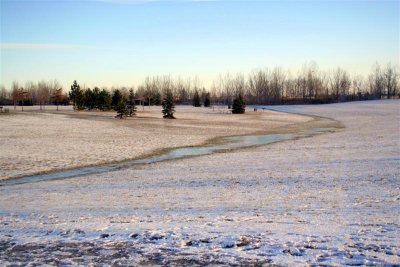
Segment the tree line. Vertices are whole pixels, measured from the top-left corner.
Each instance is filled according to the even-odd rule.
[[[211,88],[212,99],[230,105],[233,96],[243,93],[246,103],[259,105],[266,104],[311,104],[339,102],[400,97],[399,84],[399,74],[395,68],[389,63],[384,69],[378,64],[375,65],[371,74],[366,78],[360,75],[355,75],[351,77],[347,71],[341,68],[328,72],[320,71],[315,63],[305,65],[294,77],[290,72],[278,67],[271,69],[256,70],[252,72],[246,77],[242,74],[220,76],[213,84]]]
[[[69,94],[63,93],[61,85],[56,81],[42,82],[37,83],[29,82],[23,86],[14,81],[8,91],[4,86],[0,86],[0,105],[11,104],[30,104],[35,105],[58,104],[67,104],[75,100],[77,109],[94,109],[105,110],[114,108],[117,104],[113,97],[117,90],[125,100],[140,99],[141,103],[147,105],[161,105],[168,92],[172,93],[174,101],[178,104],[191,104],[195,106],[227,105],[231,106],[240,93],[246,103],[258,105],[269,104],[303,104],[326,103],[399,97],[399,74],[395,67],[389,64],[383,67],[376,63],[373,67],[371,73],[366,77],[359,75],[350,75],[348,71],[340,68],[327,72],[320,70],[314,62],[306,65],[295,75],[278,67],[271,69],[257,69],[246,75],[239,73],[234,75],[228,74],[219,76],[207,90],[197,77],[184,80],[180,78],[174,80],[170,75],[162,76],[147,77],[135,88],[124,87],[107,89],[98,87],[81,89],[78,95],[71,94],[72,87]]]
[[[24,86],[23,86],[16,81],[13,82],[8,90],[2,85],[0,87],[0,105],[40,105],[40,109],[44,108],[45,105],[53,104],[58,105],[69,105],[69,100],[68,95],[64,93],[61,85],[56,79],[52,81],[41,81],[37,83],[31,82],[26,82]]]

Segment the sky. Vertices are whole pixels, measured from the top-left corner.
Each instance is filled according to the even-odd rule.
[[[376,61],[383,65],[389,62],[398,67],[400,55],[399,32],[400,1],[343,1],[296,1],[292,0],[276,1],[222,1],[180,0],[170,1],[101,0],[40,1],[0,0],[0,83],[8,88],[15,79],[23,84],[27,81],[58,80],[67,90],[74,80],[91,87],[136,86],[147,76],[162,75],[180,76],[184,78],[197,76],[207,88],[219,74],[241,72],[246,74],[255,69],[278,66],[296,73],[305,63],[316,62],[320,69],[327,70],[341,67],[353,74],[367,75]]]

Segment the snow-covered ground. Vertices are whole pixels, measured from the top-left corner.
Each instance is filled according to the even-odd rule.
[[[218,264],[329,265],[400,265],[400,100],[391,100],[312,106],[273,107],[274,109],[330,117],[342,122],[345,127],[334,132],[301,139],[282,142],[256,148],[152,164],[106,173],[55,181],[0,187],[0,262],[4,265],[12,263],[63,264],[86,265],[92,264],[173,265]]]
[[[37,113],[39,107],[25,107],[25,112],[5,114],[0,114],[0,180],[15,177],[51,171],[132,159],[144,156],[163,149],[187,146],[200,145],[214,138],[224,136],[246,134],[254,132],[263,132],[280,131],[285,128],[314,121],[309,117],[271,112],[248,112],[245,116],[222,113],[224,110],[183,106],[178,106],[176,114],[177,120],[164,120],[162,116],[160,107],[147,107],[143,110],[139,107],[137,117],[121,120],[114,118],[116,112],[73,112],[71,107],[60,107],[60,111],[56,112],[53,107],[46,107],[46,113]]]

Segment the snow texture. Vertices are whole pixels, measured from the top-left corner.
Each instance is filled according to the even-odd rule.
[[[177,120],[170,120],[162,119],[161,108],[157,107],[146,108],[138,111],[137,117],[121,120],[114,118],[116,112],[72,112],[71,108],[65,107],[58,113],[48,107],[45,114],[36,112],[37,107],[25,107],[25,112],[12,113],[8,115],[0,115],[0,179],[5,179],[58,170],[122,161],[141,157],[165,149],[186,146],[200,145],[213,138],[225,136],[245,134],[278,130],[297,123],[303,123],[312,121],[309,117],[271,112],[248,112],[245,116],[222,113],[220,109],[198,108],[179,106],[176,113]]]
[[[248,149],[204,156],[157,163],[105,173],[61,180],[0,187],[0,262],[4,265],[12,264],[93,265],[104,264],[119,265],[269,265],[400,265],[400,221],[399,217],[400,185],[400,101],[392,100],[311,106],[270,107],[279,110],[331,117],[343,123],[345,127],[335,132]]]

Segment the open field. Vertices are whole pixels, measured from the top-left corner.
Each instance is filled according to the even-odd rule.
[[[170,148],[199,145],[213,141],[218,137],[254,133],[284,132],[300,130],[300,128],[315,127],[326,125],[335,125],[333,121],[270,111],[249,112],[243,116],[224,113],[226,109],[197,108],[181,106],[177,107],[177,120],[162,120],[161,107],[147,107],[143,110],[139,108],[137,117],[120,120],[114,118],[116,112],[73,112],[71,107],[60,107],[60,111],[56,112],[54,107],[46,107],[46,113],[38,113],[39,107],[24,107],[25,112],[12,113],[0,116],[0,179],[5,179],[38,173],[125,160],[138,158]]]
[[[329,117],[337,120],[345,126],[335,132],[243,150],[151,164],[105,173],[61,180],[0,187],[0,260],[5,266],[9,263],[68,264],[183,265],[209,264],[236,265],[266,264],[279,265],[388,265],[400,264],[400,137],[400,100],[391,100],[312,106],[275,106],[274,109]],[[72,150],[84,161],[84,150],[100,155],[114,133],[119,137],[130,136],[129,141],[121,138],[124,145],[115,145],[126,155],[131,148],[123,150],[125,146],[138,144],[137,136],[145,137],[145,129],[154,129],[153,136],[145,139],[148,146],[167,145],[158,135],[168,136],[174,145],[200,144],[210,138],[231,133],[244,134],[248,132],[300,127],[296,123],[310,123],[313,118],[274,112],[254,114],[250,111],[245,118],[226,114],[203,113],[184,108],[176,113],[182,120],[166,121],[155,119],[145,124],[140,120],[112,121],[108,118],[80,119],[67,115],[42,114],[16,115],[12,118],[0,117],[1,122],[8,130],[1,133],[1,140],[14,134],[19,144],[28,143],[28,134],[21,133],[21,142],[12,129],[23,123],[49,121],[41,127],[29,126],[42,135],[48,131],[50,140],[67,140],[68,145],[58,146],[58,152],[67,149],[73,139],[59,131],[58,138],[54,137],[59,127],[76,137],[87,136],[86,140]],[[40,151],[38,163],[32,163],[34,168],[41,169],[47,153]],[[88,135],[66,125],[66,121],[87,130],[94,129]],[[86,150],[94,133],[101,138],[98,151],[96,142]],[[238,123],[243,123],[243,129],[237,130]],[[8,148],[4,153],[13,156]],[[228,117],[231,123],[223,124]],[[67,162],[60,156],[59,162]],[[206,122],[199,125],[200,118]],[[12,121],[14,127],[7,126]]]

